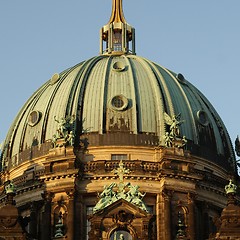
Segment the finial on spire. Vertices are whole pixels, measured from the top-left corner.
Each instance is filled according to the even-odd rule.
[[[237,190],[237,186],[235,185],[231,179],[229,180],[229,184],[225,186],[225,190],[226,194],[236,194]]]
[[[125,18],[123,13],[122,0],[112,0],[112,13],[109,22],[104,26],[103,27],[100,32],[100,54],[120,55],[123,54],[135,54],[135,29],[126,22]]]
[[[109,25],[111,23],[118,22],[127,23],[126,21],[123,13],[122,0],[113,0],[112,9],[112,13],[109,21]]]

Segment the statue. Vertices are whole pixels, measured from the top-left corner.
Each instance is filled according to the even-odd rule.
[[[122,234],[120,234],[119,240],[124,240],[124,235]]]
[[[56,229],[55,234],[54,236],[57,237],[62,237],[64,236],[63,229],[64,227],[62,217],[63,219],[62,212],[59,212],[59,218],[57,224],[55,226]]]
[[[164,119],[166,124],[170,126],[170,136],[174,138],[180,135],[180,128],[179,130],[180,125],[185,121],[181,120],[180,119],[181,115],[180,113],[176,116],[177,115],[173,115],[171,118],[165,111],[164,115]]]
[[[73,129],[74,116],[69,116],[60,118],[60,120],[57,119],[55,115],[54,118],[54,120],[58,123],[57,134],[54,134],[52,138],[52,143],[54,148],[57,147],[61,147],[67,145],[73,146],[74,145],[75,137]],[[58,139],[62,139],[62,141],[59,145],[58,140]]]
[[[66,142],[69,143],[70,146],[73,146],[74,145],[74,141],[75,137],[73,133],[73,131],[69,131],[71,132],[66,136]]]
[[[112,172],[117,175],[118,175],[120,182],[118,185],[118,198],[125,198],[125,192],[124,187],[125,189],[126,184],[124,184],[124,182],[123,178],[124,174],[129,174],[130,170],[125,168],[124,167],[124,166],[122,159],[119,164],[119,167],[118,168],[113,170]]]
[[[124,174],[128,174],[131,170],[124,168],[124,164],[123,164],[122,160],[121,160],[118,168],[111,171],[119,176],[119,184],[113,183],[112,183],[108,186],[104,186],[104,190],[103,191],[99,196],[100,199],[96,205],[93,209],[93,213],[103,209],[113,203],[120,199],[123,199],[137,206],[141,209],[147,212],[149,212],[148,211],[142,199],[142,198],[146,195],[141,193],[138,189],[139,189],[139,186],[132,186],[131,183],[124,183],[124,182],[123,178]],[[112,189],[117,186],[117,192],[116,192]],[[126,191],[127,187],[129,189],[127,193]]]
[[[166,147],[172,147],[172,139],[168,132],[167,131],[164,137],[164,143]]]
[[[62,117],[59,121],[58,119],[57,121],[56,116],[54,116],[54,120],[58,123],[58,127],[57,131],[58,133],[58,137],[60,138],[65,136],[66,128],[65,123],[66,125],[66,119]]]
[[[57,131],[59,135],[58,137],[60,138],[63,137],[63,138],[67,136],[66,135],[72,130],[73,120],[74,122],[74,116],[69,116],[63,117],[62,116],[60,120],[56,119],[56,116],[54,116],[54,120],[58,123],[58,127]]]
[[[140,208],[146,211],[147,211],[146,207],[143,201],[142,200],[142,199],[145,195],[146,194],[142,194],[139,190],[138,191],[139,187],[138,185],[132,186],[130,183],[129,186],[128,184],[129,190],[126,195],[127,195],[126,200],[134,204]]]
[[[187,142],[186,136],[183,136],[182,141],[182,146],[184,146],[188,143]]]
[[[125,239],[123,234],[121,233],[119,236],[119,238],[117,238],[117,231],[114,232],[114,236],[113,240],[124,240]]]
[[[14,184],[10,181],[9,182],[5,187],[5,190],[6,194],[15,194],[16,192],[16,188]]]
[[[132,186],[130,183],[128,186],[130,190],[127,192],[127,196],[126,200],[130,201],[135,200],[133,199],[140,197],[138,196],[143,197],[144,197],[145,193],[144,195],[142,194],[138,191],[139,187],[138,185]]]
[[[166,132],[164,136],[164,146],[168,148],[173,147],[181,148],[185,146],[187,142],[186,136],[180,137],[180,126],[184,121],[179,119],[181,115],[180,113],[177,115],[173,115],[171,118],[165,111],[164,116],[165,123],[169,126],[169,132],[166,131]]]
[[[54,149],[57,145],[57,138],[56,134],[54,134],[52,140],[52,142]]]
[[[99,196],[101,198],[93,209],[94,214],[95,212],[100,210],[108,206],[117,200],[117,198],[116,194],[113,190],[113,186],[114,188],[116,185],[116,183],[112,183],[108,186],[104,186],[104,190],[103,191]]]
[[[183,138],[178,140],[178,142],[177,140],[175,146],[179,148],[180,148],[184,147],[187,143],[187,141],[186,136],[183,136]]]

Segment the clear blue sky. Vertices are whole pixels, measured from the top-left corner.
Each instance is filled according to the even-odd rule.
[[[234,0],[180,0],[123,0],[125,16],[128,22],[136,28],[137,54],[150,59],[176,72],[181,73],[202,92],[212,103],[222,118],[233,141],[240,132],[240,126],[239,122],[240,116],[239,104],[240,76],[239,72],[240,66],[240,0]],[[55,72],[59,72],[93,56],[98,55],[99,49],[99,29],[108,22],[111,10],[111,0],[47,0],[35,1],[29,0],[9,1],[1,1],[0,14],[0,27],[1,31],[0,46],[1,91],[0,96],[0,142],[3,140],[17,112],[34,91],[50,78]]]

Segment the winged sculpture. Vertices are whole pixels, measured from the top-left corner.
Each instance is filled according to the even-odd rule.
[[[166,124],[170,126],[170,132],[169,134],[170,136],[175,138],[175,137],[180,135],[180,128],[179,130],[180,125],[184,122],[184,120],[180,120],[181,116],[181,113],[177,114],[179,115],[173,115],[171,118],[165,111],[164,114],[164,119]]]

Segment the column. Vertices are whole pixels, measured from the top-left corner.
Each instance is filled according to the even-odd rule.
[[[195,214],[194,214],[195,203],[194,201],[196,196],[194,195],[196,194],[188,193],[188,207],[189,211],[188,218],[188,228],[190,240],[195,240]]]

